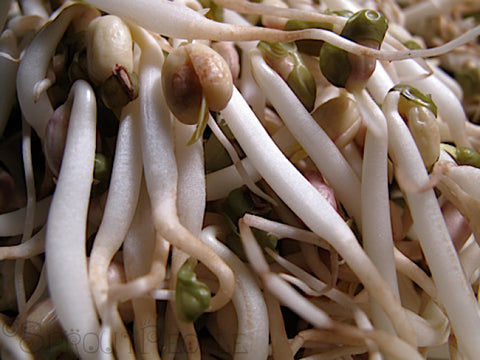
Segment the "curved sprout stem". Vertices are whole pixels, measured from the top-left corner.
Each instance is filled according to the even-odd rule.
[[[25,51],[21,62],[18,68],[17,83],[17,91],[19,103],[26,120],[36,132],[42,140],[45,135],[45,131],[47,123],[53,113],[53,109],[49,99],[45,92],[40,93],[35,100],[35,94],[36,84],[45,79],[48,67],[58,44],[68,26],[74,17],[78,16],[88,6],[82,3],[74,3],[66,7],[57,16],[45,25],[42,29],[35,37]]]
[[[123,255],[126,280],[130,281],[140,276],[147,275],[152,265],[155,242],[154,228],[149,216],[151,212],[148,196],[144,182],[142,182],[136,211],[129,230],[123,245]],[[131,300],[135,317],[134,324],[134,343],[137,352],[153,360],[160,360],[157,344],[158,336],[156,326],[153,326],[157,315],[155,299],[151,298],[135,298]],[[144,341],[148,339],[152,341]]]
[[[255,184],[254,180],[250,178],[247,170],[243,167],[244,163],[240,159],[236,151],[218,125],[210,115],[208,122],[208,124],[213,133],[225,149],[230,157],[237,172],[240,176],[251,192],[264,199],[272,204],[275,204],[275,202],[271,197],[266,194]]]
[[[44,252],[45,250],[45,234],[46,228],[42,227],[34,236],[18,245],[8,246],[2,246],[0,249],[0,260],[11,259],[24,259],[31,258]]]
[[[15,236],[23,234],[27,209],[28,208],[24,207],[17,210],[8,213],[0,214],[0,236]],[[41,226],[47,221],[48,210],[53,197],[50,196],[38,201],[35,206],[37,210],[35,212],[34,225],[33,223],[34,228]]]
[[[265,180],[285,203],[303,220],[306,225],[331,244],[345,260],[370,292],[371,296],[378,302],[389,316],[400,336],[410,343],[416,343],[410,325],[403,314],[403,310],[395,297],[370,260],[362,250],[352,232],[331,206],[318,192],[292,165],[280,152],[236,89],[234,89],[232,98],[222,114],[231,130],[249,158]],[[259,155],[263,151],[270,155],[268,159]]]
[[[177,205],[180,223],[184,226],[194,235],[199,237],[202,227],[206,201],[204,167],[203,147],[200,141],[190,144],[189,141],[196,130],[194,126],[186,125],[177,121],[174,125],[175,151],[178,173],[178,185]],[[186,349],[189,354],[190,360],[201,359],[201,350],[199,344],[198,337],[193,323],[186,323],[182,322],[177,319],[177,326],[182,336]],[[170,287],[172,292],[176,290],[177,275],[180,268],[190,256],[176,248],[172,248],[172,261],[170,283]],[[175,304],[175,296],[170,303]]]
[[[292,134],[312,159],[322,175],[335,190],[336,195],[349,213],[361,227],[362,220],[360,209],[361,205],[360,198],[360,182],[357,176],[338,149],[329,137],[310,115],[303,105],[293,93],[283,79],[268,66],[257,49],[250,53],[252,71],[257,82],[278,112]],[[273,88],[280,90],[275,92],[269,91]]]
[[[460,347],[466,356],[473,358],[478,354],[480,345],[476,340],[480,334],[480,316],[478,310],[478,306],[470,286],[465,277],[456,252],[452,243],[436,198],[433,189],[421,193],[405,191],[406,198],[413,218],[415,219],[414,226],[438,290],[438,297],[445,307]],[[406,173],[410,180],[419,186],[428,182],[428,175],[424,166],[423,161],[412,137],[405,123],[398,113],[398,100],[400,96],[398,92],[392,92],[385,98],[384,109],[388,122],[389,140],[389,152],[394,163]],[[444,265],[448,263],[448,270]],[[453,292],[456,296],[452,297]]]
[[[129,229],[136,207],[141,181],[142,165],[140,149],[140,138],[138,122],[138,103],[135,101],[128,104],[123,111],[118,134],[112,171],[107,200],[102,221],[99,227],[90,256],[89,269],[90,285],[94,299],[102,321],[102,326],[111,326],[114,332],[122,334],[121,339],[129,340],[129,338],[116,310],[116,304],[108,299],[108,268],[115,254],[121,246]],[[117,328],[108,321],[120,324],[122,328]],[[128,349],[130,344],[124,344]]]
[[[394,258],[393,241],[391,226],[389,200],[387,152],[388,152],[388,144],[387,123],[384,115],[365,89],[352,91],[363,118],[367,123],[367,127],[364,145],[361,188],[362,210],[362,232],[363,246],[367,254],[384,278],[397,298],[400,299]],[[374,300],[371,304],[373,319],[376,327],[389,331],[393,330],[390,323]]]
[[[31,237],[34,229],[35,210],[36,197],[35,182],[33,170],[31,140],[31,128],[23,118],[22,123],[22,152],[26,187],[27,193],[27,200],[25,220],[21,243],[23,243]],[[25,259],[18,259],[15,263],[15,289],[20,321],[22,321],[26,314],[26,299],[24,277],[24,273]]]
[[[152,209],[155,229],[162,237],[173,245],[204,263],[219,278],[220,288],[216,295],[212,298],[209,311],[212,311],[221,307],[229,301],[233,293],[234,281],[233,273],[218,256],[211,249],[206,246],[180,223],[176,202],[177,192],[177,168],[173,143],[170,113],[165,102],[161,85],[161,73],[158,65],[162,63],[163,55],[158,45],[148,46],[144,43],[139,42],[143,52],[141,57],[140,86],[139,96],[140,102],[142,150],[144,162],[146,183],[152,203]],[[133,30],[134,40],[138,37],[137,30]]]
[[[435,48],[416,50],[394,51],[377,50],[359,45],[340,36],[330,31],[319,29],[311,29],[296,31],[286,31],[248,26],[239,26],[220,23],[207,19],[199,13],[187,7],[178,6],[174,3],[164,0],[159,0],[152,4],[146,0],[139,0],[134,3],[126,0],[119,1],[111,0],[88,0],[88,2],[102,10],[116,15],[138,24],[151,31],[170,37],[188,39],[201,39],[235,41],[246,41],[261,40],[277,42],[287,42],[309,38],[328,42],[348,52],[389,61],[411,58],[430,57],[436,56],[446,53],[459,46],[475,39],[480,33],[480,25],[466,32],[454,40]]]
[[[220,231],[214,227],[207,227],[202,232],[200,236],[201,240],[216,251],[219,255],[232,269],[236,275],[236,286],[232,301],[235,307],[238,323],[235,355],[233,360],[246,360],[251,358],[251,354],[255,354],[256,358],[261,359],[267,359],[268,355],[268,319],[266,306],[261,292],[254,277],[251,272],[243,262],[231,251],[224,245],[216,239],[216,234]]]
[[[20,360],[33,360],[34,358],[30,348],[26,343],[7,323],[3,317],[0,317],[0,325],[2,329],[0,332],[0,345],[1,349],[0,352],[3,358],[7,358],[11,357]]]
[[[207,197],[207,201],[212,201],[225,198],[231,190],[238,188],[245,184],[244,179],[238,172],[236,165],[231,165],[225,168],[206,174]],[[245,171],[248,178],[254,183],[260,180],[261,178],[257,171],[252,167],[248,157],[244,159],[240,160],[241,166]]]
[[[63,328],[67,332],[77,330],[79,335],[85,342],[85,346],[71,344],[75,352],[84,359],[94,359],[96,355],[88,350],[90,346],[96,346],[94,337],[85,335],[90,334],[99,334],[100,330],[96,312],[88,282],[87,265],[85,246],[86,238],[86,221],[93,174],[95,150],[96,126],[96,105],[95,98],[92,88],[85,82],[81,80],[75,82],[70,92],[69,101],[73,102],[64,154],[61,168],[48,217],[46,239],[46,261],[48,265],[47,274],[50,294],[59,320]]]
[[[240,233],[245,250],[250,263],[262,280],[264,285],[282,304],[287,306],[312,325],[321,329],[325,329],[333,332],[337,332],[343,336],[356,338],[364,341],[369,340],[373,341],[380,347],[382,351],[396,359],[404,359],[407,353],[407,357],[413,359],[422,359],[419,353],[409,344],[397,337],[378,330],[364,330],[342,323],[336,322],[328,318],[324,318],[325,313],[321,312],[319,308],[314,306],[305,298],[300,296],[288,283],[275,273],[270,272],[269,267],[250,229],[241,219],[239,222]]]

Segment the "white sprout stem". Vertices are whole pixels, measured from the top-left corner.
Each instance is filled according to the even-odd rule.
[[[135,214],[123,245],[124,268],[127,281],[131,281],[137,277],[148,274],[152,265],[152,260],[155,244],[155,235],[153,225],[150,218],[151,211],[149,198],[144,183],[142,185]],[[134,314],[134,339],[135,347],[139,358],[158,360],[160,359],[157,345],[158,337],[156,323],[157,314],[155,300],[151,298],[133,298],[132,303]]]
[[[26,241],[18,245],[10,246],[4,246],[0,247],[0,260],[11,259],[25,259],[33,257],[42,253],[45,251],[45,227],[42,227],[36,234]]]
[[[473,279],[477,276],[475,274],[479,268],[480,258],[480,249],[477,244],[473,236],[468,240],[468,242],[466,245],[461,251],[459,255],[467,280],[473,283]]]
[[[199,235],[202,229],[206,202],[204,158],[202,142],[198,141],[190,145],[187,144],[195,129],[195,126],[189,125],[185,125],[179,122],[175,122],[175,154],[177,159],[178,179],[178,187],[177,204],[179,216],[181,223],[191,231],[195,236]]]
[[[26,212],[24,226],[21,243],[25,243],[32,235],[34,227],[36,195],[34,174],[33,169],[31,145],[31,128],[23,118],[22,120],[22,154],[25,180],[27,196]],[[24,267],[25,263],[24,259],[18,259],[15,263],[15,290],[19,315],[19,317],[22,321],[26,313],[26,299],[24,277]]]
[[[241,219],[239,221],[239,231],[245,252],[250,264],[261,280],[265,289],[275,296],[281,303],[289,308],[311,324],[316,327],[323,329],[331,329],[333,326],[333,322],[328,315],[312,303],[302,296],[277,274],[271,272],[264,256],[249,226]]]
[[[21,235],[23,233],[24,229],[27,207],[25,207],[14,211],[6,213],[0,215],[0,236],[4,237]],[[47,217],[52,197],[46,197],[36,203],[35,207],[36,207],[34,222],[34,228],[41,226],[47,221]]]
[[[203,153],[203,146],[201,141],[196,141],[194,144],[188,145],[188,141],[192,138],[196,126],[183,124],[178,121],[174,123],[175,154],[177,162],[178,179],[177,192],[177,205],[180,223],[186,228],[195,236],[199,236],[202,228],[206,202],[204,158]],[[188,323],[177,321],[177,326],[181,334],[189,356],[189,360],[201,359],[201,350],[199,344],[198,337],[193,323]],[[189,255],[174,247],[172,251],[171,281],[170,288],[175,291],[178,271],[183,264],[188,259]],[[174,334],[169,334],[172,340]],[[209,121],[213,121],[210,116]],[[174,303],[175,298],[171,299]]]
[[[24,52],[22,60],[18,68],[17,79],[17,88],[18,98],[22,113],[27,121],[32,127],[40,138],[43,139],[45,135],[45,131],[48,121],[54,112],[46,91],[36,96],[35,91],[36,84],[41,81],[46,77],[48,67],[58,44],[72,19],[87,8],[84,4],[76,3],[67,7],[54,19],[43,28],[35,37]]]
[[[265,248],[265,251],[278,263],[299,279],[300,279],[313,290],[327,297],[343,306],[353,313],[354,318],[359,328],[367,330],[374,329],[368,317],[350,297],[344,293],[334,288],[329,288],[329,286],[308,273],[298,266],[282,257],[269,248]]]
[[[290,345],[286,331],[285,324],[282,318],[282,314],[279,300],[270,292],[268,290],[264,292],[265,303],[267,307],[269,322],[271,350],[269,353],[274,359],[283,360],[290,360],[294,359],[294,353]]]
[[[250,160],[265,180],[285,203],[300,217],[309,228],[330,243],[344,259],[369,291],[370,295],[377,301],[389,316],[399,335],[410,343],[415,343],[415,336],[400,304],[371,261],[360,246],[351,230],[344,221],[325,199],[320,194],[284,156],[270,138],[238,91],[235,87],[229,103],[222,113],[228,125]],[[268,158],[261,154],[269,154]]]
[[[259,246],[255,239],[251,230],[241,219],[239,225],[240,234],[248,260],[261,279],[265,288],[269,291],[283,304],[287,306],[295,312],[302,318],[318,328],[334,331],[340,334],[360,338],[364,341],[372,340],[377,343],[382,351],[396,359],[422,359],[419,353],[409,344],[397,337],[393,336],[381,331],[371,330],[366,331],[342,323],[338,323],[332,320],[317,307],[296,291],[284,280],[277,274],[271,272]]]
[[[140,189],[142,166],[140,147],[140,138],[138,122],[138,103],[134,101],[127,105],[123,110],[120,122],[116,145],[111,177],[103,218],[98,230],[90,256],[89,269],[89,278],[93,296],[102,321],[102,327],[111,327],[114,332],[119,334],[115,345],[127,350],[118,352],[128,355],[131,344],[125,328],[116,309],[116,304],[108,299],[108,268],[115,254],[121,246],[127,233],[134,215]],[[120,328],[113,326],[120,323]]]
[[[414,282],[429,296],[435,301],[439,301],[438,300],[437,290],[434,283],[430,277],[417,265],[399,250],[395,248],[394,250],[395,262],[398,272],[406,276]]]
[[[4,57],[0,57],[0,72],[2,75],[2,80],[0,83],[0,136],[3,135],[11,110],[16,100],[16,90],[15,81],[18,67],[18,63]],[[12,30],[7,29],[2,32],[0,38],[0,52],[5,53],[15,58],[18,56],[18,46],[16,36]],[[1,4],[8,3],[10,1],[5,1]],[[1,14],[2,9],[0,9]]]
[[[353,92],[355,98],[361,114],[367,125],[364,148],[361,189],[362,209],[362,236],[364,249],[397,298],[400,300],[394,258],[394,252],[390,213],[388,181],[388,140],[387,125],[385,117],[366,90],[362,89]],[[373,319],[376,327],[392,332],[391,324],[386,316],[374,301],[371,303]]]
[[[463,146],[470,147],[466,131],[466,124],[468,121],[461,103],[454,93],[436,76],[431,75],[427,77],[419,76],[426,73],[419,64],[412,60],[406,60],[395,63],[395,66],[400,76],[417,76],[419,80],[412,80],[410,84],[425,94],[431,94],[434,101],[438,109],[438,114],[447,124],[454,142],[458,146]]]
[[[50,11],[50,10],[46,8],[46,3],[40,0],[19,0],[18,2],[21,8],[24,15],[33,15],[46,19],[48,19]]]
[[[234,164],[206,175],[207,197],[207,201],[211,201],[225,198],[232,190],[240,187],[245,184],[244,178],[240,175],[236,166]],[[290,156],[297,143],[289,131],[284,126],[272,136],[272,137],[275,142],[286,155]],[[245,171],[248,178],[254,183],[262,179],[257,170],[252,166],[247,157],[241,160],[241,166]]]
[[[249,52],[258,45],[258,40],[253,41],[243,42],[238,42],[234,43],[241,49],[240,63],[241,71],[240,76],[236,84],[247,102],[251,105],[254,112],[262,119],[265,108],[266,102],[265,96],[256,83],[253,78],[249,58]],[[245,17],[238,13],[224,8],[224,22],[234,25],[253,26]]]
[[[433,189],[429,189],[421,193],[405,191],[406,198],[414,221],[414,228],[419,240],[437,288],[440,301],[444,305],[462,352],[469,358],[474,359],[480,351],[480,344],[478,340],[480,333],[480,316],[478,306],[471,288],[467,281],[447,229]],[[398,92],[392,92],[385,98],[384,109],[387,118],[389,135],[389,149],[393,162],[409,177],[410,181],[416,184],[420,187],[428,182],[429,178],[420,154],[406,125],[398,113],[398,100],[400,96]]]
[[[91,359],[96,357],[95,352],[98,348],[99,325],[94,304],[89,287],[85,244],[86,240],[86,222],[93,175],[95,151],[96,127],[96,99],[92,88],[85,81],[79,80],[72,85],[68,101],[73,101],[63,159],[56,187],[48,217],[46,239],[46,261],[48,265],[47,274],[50,294],[60,323],[65,331],[78,333],[82,342],[78,344],[71,344],[78,355],[85,359]]]
[[[162,64],[163,58],[162,50],[153,40],[153,45],[148,47],[142,45],[139,98],[140,102],[141,136],[145,178],[152,204],[152,209],[155,228],[160,235],[174,246],[188,254],[195,257],[211,270],[218,278],[220,285],[219,290],[211,300],[209,311],[217,309],[225,305],[230,299],[233,293],[234,283],[233,273],[217,255],[197,238],[180,223],[176,202],[178,177],[172,133],[171,115],[165,102],[161,82],[161,70],[158,66]]]
[[[16,331],[11,328],[4,319],[3,317],[0,317],[0,326],[2,330],[0,333],[0,353],[2,358],[9,359],[9,358],[21,360],[34,360],[34,356],[25,341],[18,335]]]
[[[243,163],[240,159],[235,149],[226,136],[212,117],[213,116],[209,116],[208,124],[213,134],[218,140],[227,152],[233,163],[236,169],[238,174],[242,179],[245,184],[251,192],[271,203],[275,205],[275,201],[258,187],[255,183],[254,180],[249,177],[249,174],[246,169],[243,168]]]
[[[251,354],[255,354],[256,359],[267,359],[268,355],[269,322],[266,307],[261,290],[258,286],[256,280],[249,269],[235,254],[219,241],[216,238],[218,231],[215,227],[207,227],[202,232],[200,237],[202,241],[212,248],[232,269],[236,276],[236,285],[232,301],[234,305],[237,316],[238,323],[237,336],[234,356],[234,360],[246,360],[251,358]]]
[[[140,141],[138,125],[138,104],[134,102],[129,104],[123,111],[120,123],[109,189],[103,217],[97,233],[90,257],[89,268],[89,274],[95,300],[100,311],[107,301],[108,290],[107,271],[113,257],[124,241],[134,215],[140,189],[142,166],[140,147]]]
[[[331,31],[319,29],[311,29],[295,31],[286,31],[248,26],[237,26],[213,21],[208,19],[201,14],[188,7],[179,5],[166,0],[160,0],[153,3],[147,0],[138,0],[134,2],[127,0],[88,0],[89,3],[106,12],[111,13],[138,24],[151,31],[173,38],[242,41],[263,40],[277,42],[288,42],[296,40],[309,38],[328,42],[348,52],[390,61],[410,58],[431,57],[440,55],[450,51],[454,48],[473,40],[480,34],[480,26],[475,27],[457,38],[439,47],[428,49],[397,51],[378,50],[360,45],[344,38]]]
[[[329,245],[316,234],[308,230],[295,227],[294,226],[277,222],[248,213],[244,215],[243,219],[248,226],[272,233],[278,237],[283,238],[290,238],[296,240],[325,249],[329,250]]]
[[[235,165],[231,165],[225,168],[206,174],[206,186],[207,200],[212,201],[224,198],[228,195],[231,190],[241,187],[245,183],[239,174]],[[261,177],[257,171],[252,166],[248,158],[246,158],[241,160],[242,164],[241,165],[245,170],[249,179],[254,182],[260,181]]]
[[[252,50],[250,56],[253,74],[257,82],[278,112],[287,127],[303,148],[309,155],[327,182],[334,188],[336,196],[345,207],[347,211],[361,227],[362,220],[361,215],[360,182],[356,174],[333,142],[311,116],[283,79],[268,66],[258,50]],[[278,89],[272,92],[271,89]]]

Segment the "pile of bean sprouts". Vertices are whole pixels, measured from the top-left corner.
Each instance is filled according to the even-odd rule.
[[[480,347],[480,6],[477,0],[261,0],[1,0],[0,5],[0,355],[2,359],[400,359],[478,359]],[[376,20],[384,30],[370,30]]]

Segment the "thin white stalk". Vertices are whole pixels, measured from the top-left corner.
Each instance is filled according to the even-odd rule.
[[[144,182],[140,192],[136,211],[129,230],[124,242],[123,247],[124,268],[127,282],[137,277],[148,274],[152,264],[155,242],[154,228],[150,218],[151,210],[148,196]],[[158,339],[156,319],[157,315],[155,300],[151,298],[133,298],[132,304],[135,317],[134,320],[134,340],[136,351],[138,358],[160,360],[157,344]]]
[[[0,72],[2,75],[2,80],[0,83],[0,136],[2,136],[4,131],[11,111],[16,99],[16,91],[15,82],[18,67],[18,63],[4,57],[0,57]],[[18,57],[18,53],[19,53],[17,41],[15,34],[11,30],[7,29],[2,32],[0,38],[0,52],[5,53],[14,58]],[[5,1],[1,4],[8,3],[11,1]],[[2,10],[0,9],[0,15]]]
[[[342,292],[334,288],[328,290],[329,286],[311,275],[293,263],[285,259],[270,249],[265,248],[266,252],[278,263],[299,279],[305,282],[308,286],[319,294],[323,295],[338,303],[351,311],[353,315],[358,327],[367,330],[373,329],[373,326],[367,316],[349,296]]]
[[[394,258],[394,252],[390,213],[388,181],[388,141],[387,126],[385,117],[366,90],[362,89],[353,93],[363,118],[367,125],[364,148],[361,189],[362,209],[362,236],[364,249],[397,298],[400,300]],[[373,320],[377,327],[392,332],[391,323],[374,300],[371,304]]]
[[[243,220],[239,220],[239,230],[245,252],[251,266],[260,278],[265,289],[271,293],[282,304],[288,307],[304,319],[314,326],[323,329],[332,329],[334,325],[333,320],[324,312],[300,294],[277,274],[271,272],[268,264],[250,228],[245,224]]]
[[[0,326],[2,330],[0,333],[0,353],[3,359],[28,360],[34,360],[34,356],[26,343],[6,322],[3,317],[0,317]]]
[[[282,314],[279,300],[272,294],[267,289],[264,293],[265,302],[267,307],[269,322],[271,349],[271,356],[276,360],[294,360],[294,353],[289,343],[284,322],[282,318]]]
[[[34,227],[36,195],[34,174],[33,169],[31,142],[31,128],[23,118],[22,121],[22,154],[27,197],[26,211],[24,227],[21,243],[23,243],[32,236]],[[24,259],[20,259],[15,262],[15,288],[19,317],[22,321],[26,313],[26,301],[24,277],[24,267],[25,263]]]
[[[414,229],[417,234],[437,288],[440,301],[444,305],[452,325],[458,343],[464,354],[470,359],[474,359],[480,351],[480,344],[478,340],[480,333],[480,313],[472,290],[465,276],[447,229],[437,200],[434,191],[430,189],[423,192],[411,192],[405,189],[405,194],[414,223]],[[398,92],[391,92],[386,98],[384,105],[384,111],[387,117],[389,134],[389,151],[393,162],[410,178],[408,179],[419,187],[427,183],[429,179],[420,154],[410,133],[404,121],[398,113],[398,100],[400,96]]]
[[[243,168],[243,163],[240,159],[235,149],[226,136],[212,117],[210,115],[208,122],[208,124],[213,134],[218,140],[227,152],[233,163],[238,173],[250,191],[274,205],[275,201],[258,187],[255,183],[254,180],[249,177],[249,174],[245,168]]]
[[[85,4],[75,3],[65,8],[58,16],[45,26],[35,37],[24,52],[22,60],[18,68],[17,79],[17,94],[23,116],[36,132],[42,140],[45,135],[45,131],[48,121],[54,112],[46,91],[39,94],[35,101],[35,85],[46,77],[48,67],[53,56],[56,48],[63,35],[73,18],[78,15],[87,8]]]
[[[231,41],[241,41],[264,40],[276,42],[286,42],[308,38],[326,41],[348,52],[388,61],[419,57],[431,57],[445,53],[476,38],[480,33],[480,25],[474,28],[454,40],[436,48],[416,50],[394,51],[377,50],[357,44],[330,31],[319,29],[311,29],[296,31],[286,31],[248,26],[238,26],[212,21],[190,8],[165,0],[160,0],[153,3],[148,0],[138,0],[134,2],[126,0],[88,0],[89,3],[108,13],[114,14],[144,27],[149,30],[172,38],[222,40]]]
[[[316,234],[310,231],[267,219],[247,213],[243,218],[246,224],[252,227],[271,233],[280,238],[288,238],[300,241],[309,244],[317,246],[324,249],[329,250],[329,245]]]
[[[432,280],[422,269],[406,256],[401,252],[395,248],[394,250],[395,262],[398,272],[403,274],[414,282],[429,296],[435,301],[438,301],[437,296],[437,290]]]
[[[107,278],[107,270],[113,257],[122,244],[127,233],[134,215],[140,189],[142,166],[140,148],[140,141],[138,125],[138,104],[132,102],[123,110],[117,140],[116,148],[107,200],[105,206],[104,215],[96,236],[90,257],[89,270],[92,288],[95,289],[95,295],[98,306],[106,302],[108,289]]]
[[[196,236],[199,236],[202,228],[206,202],[205,180],[204,159],[202,142],[198,141],[190,145],[186,145],[193,134],[195,126],[189,125],[185,125],[179,122],[175,122],[175,154],[177,159],[178,175],[178,190],[177,203],[180,221],[185,226]]]
[[[224,198],[228,195],[231,190],[241,187],[244,183],[243,179],[238,173],[238,171],[234,164],[217,171],[206,174],[207,200],[212,201]],[[242,164],[241,165],[245,170],[249,179],[254,182],[258,182],[261,178],[257,171],[252,167],[248,158],[246,158],[241,160]]]
[[[0,247],[0,260],[11,259],[24,259],[31,258],[44,252],[45,250],[45,232],[46,228],[42,227],[36,234],[26,241],[18,245],[10,246],[4,246]]]
[[[46,3],[44,1],[40,0],[20,0],[18,1],[24,15],[33,15],[46,19],[48,19],[51,10],[46,7]]]
[[[409,344],[397,337],[386,333],[382,331],[372,330],[365,330],[341,323],[333,321],[328,315],[302,296],[277,274],[271,272],[259,246],[255,239],[251,230],[241,219],[239,223],[240,234],[249,262],[261,279],[266,290],[271,292],[283,305],[287,306],[305,320],[320,329],[325,329],[350,338],[362,339],[362,341],[374,341],[380,347],[381,351],[395,359],[422,359],[419,353]]]
[[[93,90],[88,83],[79,80],[72,86],[68,100],[73,102],[63,160],[48,217],[46,240],[46,251],[47,275],[50,294],[60,323],[65,332],[76,332],[82,341],[78,344],[71,344],[74,351],[84,359],[91,359],[96,358],[96,353],[99,349],[98,337],[100,329],[94,304],[89,287],[85,244],[86,240],[86,222],[94,167],[96,128],[96,100]]]
[[[265,180],[285,203],[297,214],[307,226],[324,239],[343,257],[368,290],[370,294],[382,307],[389,316],[399,335],[410,343],[415,344],[414,334],[405,316],[400,304],[371,261],[360,246],[351,230],[344,221],[325,199],[320,194],[284,156],[272,141],[238,91],[235,88],[232,97],[229,103],[222,113],[228,125],[250,160]],[[262,154],[269,154],[268,158]]]
[[[284,80],[267,65],[259,51],[255,50],[250,53],[253,74],[257,82],[278,112],[287,127],[313,161],[327,182],[334,188],[336,196],[360,227],[362,222],[361,213],[360,188],[360,182],[357,176],[333,142],[311,116],[300,101],[293,93]],[[271,89],[277,89],[274,93]]]
[[[211,300],[209,310],[212,311],[225,305],[230,299],[233,293],[234,285],[234,275],[225,263],[209,248],[197,238],[180,223],[176,201],[178,176],[173,143],[171,117],[169,110],[165,102],[161,82],[161,70],[159,66],[163,61],[162,51],[154,40],[149,47],[144,43],[140,44],[142,51],[140,73],[140,89],[139,89],[142,149],[146,182],[151,201],[155,229],[163,238],[179,249],[196,258],[209,268],[218,278],[220,285],[219,290]],[[136,28],[132,28],[135,40],[139,39]]]
[[[142,166],[140,147],[140,138],[138,122],[138,104],[136,101],[127,105],[123,110],[120,122],[108,194],[103,217],[96,236],[90,256],[89,269],[89,276],[92,293],[98,310],[104,326],[112,326],[112,330],[119,335],[117,344],[127,349],[131,347],[126,330],[122,324],[121,329],[113,327],[109,320],[118,324],[122,323],[119,319],[119,314],[116,310],[116,304],[108,299],[108,268],[114,256],[123,243],[134,215],[140,189]]]
[[[261,290],[258,286],[257,281],[248,268],[235,254],[219,241],[216,238],[218,231],[215,227],[207,227],[202,232],[200,239],[214,250],[232,269],[236,275],[236,286],[232,301],[234,305],[238,323],[237,336],[234,355],[234,360],[246,360],[251,358],[251,354],[255,354],[255,358],[259,360],[268,358],[268,350],[269,324],[266,307]]]
[[[195,130],[195,126],[191,125],[185,125],[179,122],[174,122],[175,155],[177,160],[178,178],[178,185],[177,204],[180,222],[194,235],[198,237],[202,228],[206,202],[203,145],[201,141],[197,141],[189,146],[188,142]],[[196,331],[193,323],[185,323],[177,320],[177,326],[181,334],[188,353],[190,360],[201,359],[201,351]],[[188,259],[189,255],[173,247],[172,252],[172,261],[170,282],[170,287],[173,292],[176,288],[176,282],[178,271],[183,264]],[[214,120],[210,117],[209,122]],[[175,299],[173,296],[173,304]]]
[[[207,201],[211,201],[225,198],[232,190],[240,187],[245,184],[245,182],[238,172],[237,167],[233,164],[225,168],[210,173],[206,175],[207,196]],[[272,137],[272,138],[282,151],[288,156],[293,155],[294,150],[298,143],[288,130],[286,127],[281,127]],[[245,170],[246,174],[251,181],[255,183],[261,179],[260,175],[247,158],[241,160],[241,167]],[[242,96],[246,99],[242,92]]]
[[[17,236],[23,234],[27,209],[28,208],[24,207],[17,210],[8,213],[0,214],[0,236],[6,237],[11,236]],[[48,212],[52,199],[53,198],[49,196],[37,202],[35,206],[37,210],[35,213],[34,228],[44,225],[47,219]]]

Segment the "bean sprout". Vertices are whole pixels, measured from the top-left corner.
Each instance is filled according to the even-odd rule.
[[[480,180],[480,6],[473,1],[407,0],[370,1],[350,0],[4,0],[0,6],[0,288],[0,354],[5,359],[289,359],[476,359],[480,350],[480,193],[477,186]]]

